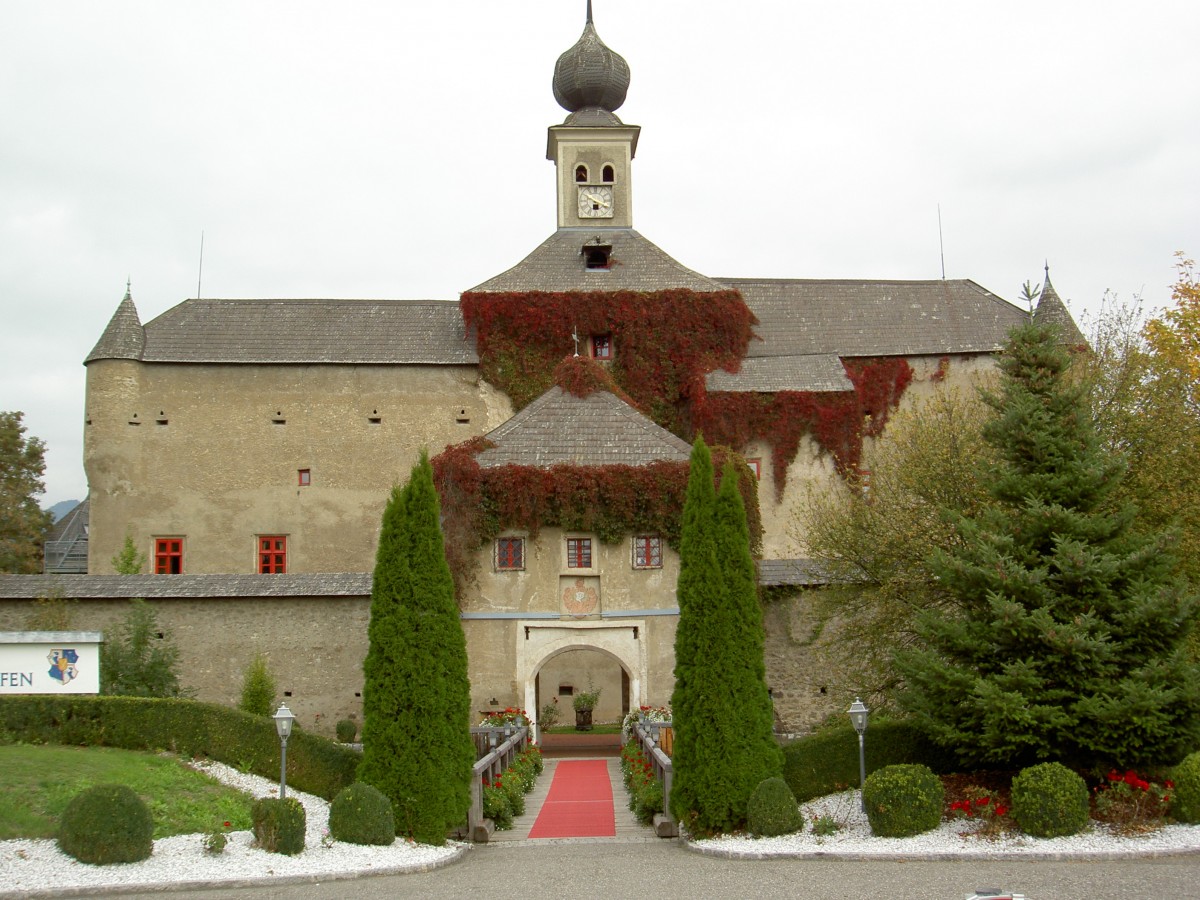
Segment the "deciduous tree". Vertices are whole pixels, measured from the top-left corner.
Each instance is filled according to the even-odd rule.
[[[470,734],[470,700],[466,646],[439,523],[440,507],[427,454],[423,453],[406,486],[395,488],[384,512],[373,579],[368,654],[364,663],[364,753],[357,778],[381,791],[393,804],[397,832],[424,843],[443,844],[449,831],[465,822],[469,808],[474,749]]]
[[[26,429],[22,424],[23,412],[0,412],[0,573],[27,574],[40,572],[42,568],[42,544],[52,521],[50,514],[42,511],[35,498],[44,492],[44,442],[35,437],[25,437]]]

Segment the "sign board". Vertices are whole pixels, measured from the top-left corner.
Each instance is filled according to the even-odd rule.
[[[103,635],[99,632],[0,632],[0,694],[98,694],[100,685],[99,658]]]

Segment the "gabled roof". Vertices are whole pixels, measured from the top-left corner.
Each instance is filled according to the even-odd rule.
[[[144,346],[144,332],[128,286],[127,291],[96,345],[85,359],[85,363],[100,359],[126,359],[137,360],[142,358]]]
[[[923,355],[992,352],[1002,347],[1010,330],[1028,320],[1025,312],[969,280],[892,281],[722,278],[720,282],[739,291],[760,322],[756,332],[762,340],[751,342],[748,357],[813,356],[832,353],[844,358],[876,356]]]
[[[633,229],[593,227],[559,229],[514,267],[472,288],[469,292],[580,291],[652,291],[683,288],[703,292],[724,291],[726,286],[685,267]],[[610,266],[605,269],[587,269],[582,251],[584,244],[597,238],[611,247]]]
[[[463,323],[457,302],[419,300],[272,299],[190,299],[145,324],[145,346],[142,358],[148,362],[218,363],[463,364],[477,364],[473,343],[465,341]]]
[[[494,445],[480,452],[476,458],[481,467],[487,468],[511,464],[543,468],[559,465],[595,466],[616,465],[638,466],[661,461],[687,461],[692,447],[608,391],[596,391],[585,397],[578,397],[555,386],[484,437]]]
[[[49,542],[55,541],[70,540],[78,536],[86,536],[89,522],[89,501],[85,499],[74,506],[54,523],[46,535],[45,540]]]
[[[853,390],[853,384],[848,377],[839,357],[835,353],[805,356],[757,357],[744,359],[737,374],[718,369],[706,376],[706,389],[711,392],[751,392],[770,393],[780,391],[837,392]]]

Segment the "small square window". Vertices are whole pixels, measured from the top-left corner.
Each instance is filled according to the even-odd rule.
[[[633,568],[662,568],[662,541],[660,536],[636,536],[633,540]]]
[[[281,574],[286,573],[287,540],[285,536],[259,536],[258,541],[258,573],[263,574]]]
[[[311,469],[298,469],[298,484],[301,486],[307,486],[311,484]]]
[[[182,574],[183,570],[182,562],[183,556],[183,538],[155,538],[154,568],[155,574]]]
[[[610,334],[592,336],[592,357],[598,360],[610,360],[612,357],[612,339]]]
[[[747,458],[746,463],[756,479],[761,479],[761,458]]]
[[[524,570],[524,539],[519,537],[503,537],[497,539],[495,545],[495,566],[497,570]]]
[[[592,568],[592,540],[588,538],[567,538],[567,568]]]

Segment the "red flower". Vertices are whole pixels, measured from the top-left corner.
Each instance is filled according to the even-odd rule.
[[[227,828],[231,827],[231,822],[227,821],[223,822],[223,826]]]
[[[1135,786],[1140,780],[1135,771],[1131,769],[1126,772],[1123,781],[1130,786]]]
[[[1172,780],[1164,780],[1164,786],[1168,789],[1173,789],[1175,785]]]
[[[1114,782],[1118,782],[1122,780],[1121,774],[1115,769],[1114,769],[1109,772],[1107,776],[1108,780]]]
[[[982,797],[976,799],[975,804],[977,806],[987,806],[990,802],[990,797]]]
[[[1001,805],[997,805],[995,808],[995,812],[996,816],[1003,816],[1007,814],[1008,810],[1007,806]]]

